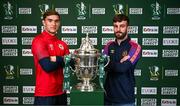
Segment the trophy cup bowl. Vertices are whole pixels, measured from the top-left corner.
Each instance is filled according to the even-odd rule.
[[[83,41],[79,49],[75,50],[74,54],[72,54],[74,59],[76,60],[75,65],[75,70],[74,70],[78,79],[78,80],[82,80],[82,82],[77,84],[76,88],[80,90],[81,91],[94,91],[95,84],[90,82],[91,81],[95,79],[97,75],[98,71],[98,59],[100,55],[98,52],[98,50],[94,48],[88,36],[88,34],[85,39]]]

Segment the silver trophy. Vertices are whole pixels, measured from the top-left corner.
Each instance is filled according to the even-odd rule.
[[[100,86],[103,87],[103,80],[104,72],[104,68],[108,63],[109,61],[110,60],[106,58],[109,56],[101,55],[99,52],[99,50],[95,49],[91,42],[91,41],[88,36],[88,33],[86,37],[81,44],[79,49],[75,50],[74,53],[69,56],[69,57],[74,59],[75,61],[75,69],[76,70],[70,69],[74,71],[77,77],[77,79],[83,81],[76,85],[76,89],[80,90],[81,91],[87,91],[89,92],[94,91],[96,84],[91,82],[91,81],[95,79],[98,74],[99,76],[99,78]],[[69,70],[70,68],[66,67],[65,70],[65,82],[68,75],[69,77],[68,73],[70,72]],[[68,82],[65,83],[65,85],[67,89],[68,87],[66,85],[68,85]],[[107,64],[105,65],[104,66],[104,62],[107,62]],[[67,58],[66,60],[71,60]]]

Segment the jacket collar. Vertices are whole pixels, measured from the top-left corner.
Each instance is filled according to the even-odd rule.
[[[49,39],[56,39],[57,37],[55,34],[54,36],[50,34],[46,31],[44,30],[42,33],[44,38]]]
[[[127,43],[131,40],[129,36],[128,35],[127,39],[126,39],[119,44],[122,45],[123,45]],[[115,43],[118,45],[117,39],[115,39]]]

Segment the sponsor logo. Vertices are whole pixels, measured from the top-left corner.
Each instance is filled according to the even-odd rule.
[[[18,50],[16,49],[2,49],[2,56],[18,56]]]
[[[179,34],[179,26],[163,26],[163,34]]]
[[[3,104],[19,104],[19,100],[18,97],[3,97]]]
[[[90,39],[90,43],[93,45],[97,45],[97,38],[88,38]],[[82,42],[85,38],[82,38],[81,41]]]
[[[177,95],[177,88],[175,87],[162,87],[161,90],[161,95]]]
[[[167,14],[180,14],[180,8],[167,8]]]
[[[62,33],[77,33],[77,26],[62,26],[61,29]]]
[[[4,69],[6,73],[6,75],[5,79],[14,79],[15,77],[14,78],[15,74],[15,70],[13,65],[7,65],[3,67],[5,68]]]
[[[60,14],[68,14],[68,8],[55,8],[56,11]]]
[[[113,4],[113,9],[116,15],[117,14],[124,14],[124,6],[121,4],[115,4],[114,6]]]
[[[32,42],[34,37],[22,37],[22,45],[32,45]]]
[[[178,70],[174,69],[165,69],[165,76],[169,77],[174,76],[178,76]]]
[[[23,104],[34,104],[34,97],[23,97]]]
[[[159,32],[159,27],[157,26],[143,26],[143,34],[158,34]]]
[[[18,93],[18,86],[3,86],[3,93]]]
[[[179,44],[179,38],[163,38],[163,45],[166,46],[178,46]]]
[[[179,50],[162,50],[162,57],[179,57],[178,54],[179,54]]]
[[[175,99],[161,99],[161,106],[177,106],[177,100]]]
[[[157,99],[155,98],[141,98],[141,106],[157,106]]]
[[[134,87],[134,93],[136,96],[137,92],[137,87]]]
[[[19,8],[19,14],[31,14],[32,12],[31,13],[31,8]]]
[[[137,106],[137,98],[135,98],[135,106]]]
[[[35,89],[35,86],[23,86],[23,93],[34,93]]]
[[[21,26],[21,32],[24,33],[37,33],[37,26]]]
[[[138,34],[138,26],[129,26],[128,29],[128,34]]]
[[[33,56],[32,51],[31,53],[31,49],[22,49],[22,56]]]
[[[129,8],[129,14],[142,14],[143,9],[141,8]]]
[[[155,87],[142,87],[141,90],[141,94],[144,95],[156,95],[157,93],[157,88]]]
[[[44,26],[41,26],[41,32],[45,31],[44,30]]]
[[[158,57],[158,50],[142,50],[142,57]]]
[[[114,41],[116,39],[114,38],[102,38],[102,45],[106,45],[109,41]]]
[[[96,15],[101,14],[105,14],[105,8],[92,8],[92,14],[98,14]]]
[[[77,45],[77,38],[75,37],[68,38],[66,37],[62,37],[62,41],[63,41],[68,45]]]
[[[81,2],[81,3],[76,4],[76,6],[78,13],[77,20],[85,20],[86,19],[87,9],[87,5],[86,7],[85,3]]]
[[[159,78],[158,79],[159,75],[159,67],[157,66],[149,66],[150,76],[150,80],[155,81],[157,81]]]
[[[137,43],[138,43],[138,38],[131,38],[131,40]]]
[[[20,75],[33,75],[33,70],[30,68],[20,68]]]
[[[135,69],[134,71],[134,75],[137,76],[141,76],[141,69]]]
[[[17,37],[2,37],[2,45],[17,45]]]
[[[47,4],[41,4],[37,6],[39,7],[41,14],[41,19],[43,19],[43,14],[49,9],[50,9],[49,5]]]
[[[3,26],[1,27],[2,29],[2,33],[17,33],[17,26]]]
[[[102,33],[105,34],[113,34],[114,32],[113,26],[102,26]]]
[[[142,45],[153,46],[158,45],[158,38],[143,38]]]
[[[13,19],[13,13],[14,15],[13,10],[13,6],[12,5],[8,0],[8,2],[3,4],[4,9],[5,11],[5,15],[4,19],[10,20]]]
[[[152,20],[160,20],[161,11],[161,7],[159,3],[156,1],[156,3],[151,4],[152,12],[153,12],[152,16]]]
[[[82,32],[83,34],[90,33],[95,33],[96,35],[97,31],[97,26],[82,26]]]

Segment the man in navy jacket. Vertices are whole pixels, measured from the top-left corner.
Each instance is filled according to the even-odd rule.
[[[108,42],[107,45],[105,45],[103,53],[109,56],[110,56],[110,62],[106,68],[105,69],[106,73],[105,88],[105,96],[104,101],[105,99],[105,105],[109,105],[128,106],[134,106],[135,104],[135,100],[134,89],[135,85],[134,70],[137,63],[140,57],[141,51],[141,46],[135,42],[131,40],[129,36],[128,35],[128,31],[129,19],[126,15],[122,14],[119,14],[114,16],[113,20],[114,34],[116,39],[113,41]]]

